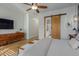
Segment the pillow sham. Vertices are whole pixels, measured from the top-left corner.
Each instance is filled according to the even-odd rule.
[[[74,38],[73,38],[70,40],[69,41],[70,46],[74,49],[77,49],[79,46],[79,41],[78,41]]]
[[[77,34],[76,39],[79,40],[79,34]]]

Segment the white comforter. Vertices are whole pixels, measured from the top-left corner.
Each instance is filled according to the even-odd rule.
[[[45,55],[50,56],[79,56],[79,49],[74,49],[69,45],[69,41],[67,40],[61,40],[63,39],[59,40],[47,39],[42,39],[44,40],[39,40],[39,42],[33,46],[28,50],[27,49],[23,51],[23,54],[22,52],[20,56],[47,56]]]
[[[17,56],[43,56],[47,55],[47,53],[52,41],[52,39],[46,38],[42,40],[39,40],[39,42],[31,47],[29,50],[26,49],[20,54]]]
[[[69,41],[67,40],[53,40],[51,46],[50,47],[47,55],[50,56],[79,56],[79,49],[74,49],[69,45]]]

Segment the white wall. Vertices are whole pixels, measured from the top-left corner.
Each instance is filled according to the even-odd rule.
[[[34,37],[38,36],[38,32],[39,34],[38,29],[39,24],[38,21],[39,23],[37,16],[34,16],[36,15],[32,12],[28,13],[26,13],[26,17],[24,23],[24,31],[26,34],[26,38],[29,39],[33,37]]]
[[[30,38],[33,37],[38,36],[38,22],[37,24],[38,19],[36,18],[34,14],[29,14],[29,34]]]
[[[29,15],[30,14],[26,13],[24,21],[24,31],[26,34],[25,33],[25,38],[29,39]]]
[[[0,6],[0,18],[4,18],[14,20],[14,29],[0,29],[0,34],[10,33],[14,32],[19,31],[20,28],[23,28],[24,20],[25,15],[24,17],[25,14],[13,5],[12,4],[4,3],[5,4],[1,3]]]
[[[24,29],[23,30],[24,33],[25,31],[25,36],[27,39],[31,38],[35,36],[38,36],[38,17],[37,19],[34,13],[34,12],[27,13],[23,10],[22,9],[21,11],[22,7],[20,8],[19,9],[20,5],[18,5],[11,3],[3,3],[1,4],[0,5],[0,18],[4,18],[14,20],[14,29],[0,29],[0,34],[11,33],[15,33],[13,32],[19,31],[20,28]]]
[[[37,15],[36,17],[34,13],[29,13],[29,38],[33,37],[38,36],[38,20]]]
[[[68,14],[63,16],[61,18],[61,39],[68,39],[68,34],[72,32],[72,28],[75,27],[77,27],[77,24],[74,25],[73,18],[73,17],[75,14],[75,8],[76,10],[75,6],[71,6],[71,7],[64,8],[62,9],[58,9],[54,11],[44,12],[46,13],[41,13],[39,16],[40,21],[39,22],[39,39],[43,39],[44,37],[44,16],[57,15],[55,14],[66,13]],[[71,26],[69,27],[67,27],[67,22],[70,22],[71,24]],[[77,13],[77,12],[76,11],[76,13]],[[63,27],[64,27],[64,28],[63,29]]]

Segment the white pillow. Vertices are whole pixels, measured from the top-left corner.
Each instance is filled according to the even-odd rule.
[[[79,40],[79,34],[77,34],[76,39]]]
[[[74,49],[77,49],[79,46],[79,41],[78,41],[74,38],[73,38],[70,40],[69,41],[70,46]]]

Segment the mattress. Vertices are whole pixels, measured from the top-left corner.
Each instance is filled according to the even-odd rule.
[[[70,46],[68,41],[70,40],[53,40],[47,54],[47,56],[79,56],[79,49],[74,49]]]
[[[42,40],[39,40],[39,42],[31,47],[29,50],[24,50],[24,52],[19,56],[43,56],[47,55],[47,53],[51,44],[52,40],[53,39],[46,38]]]

